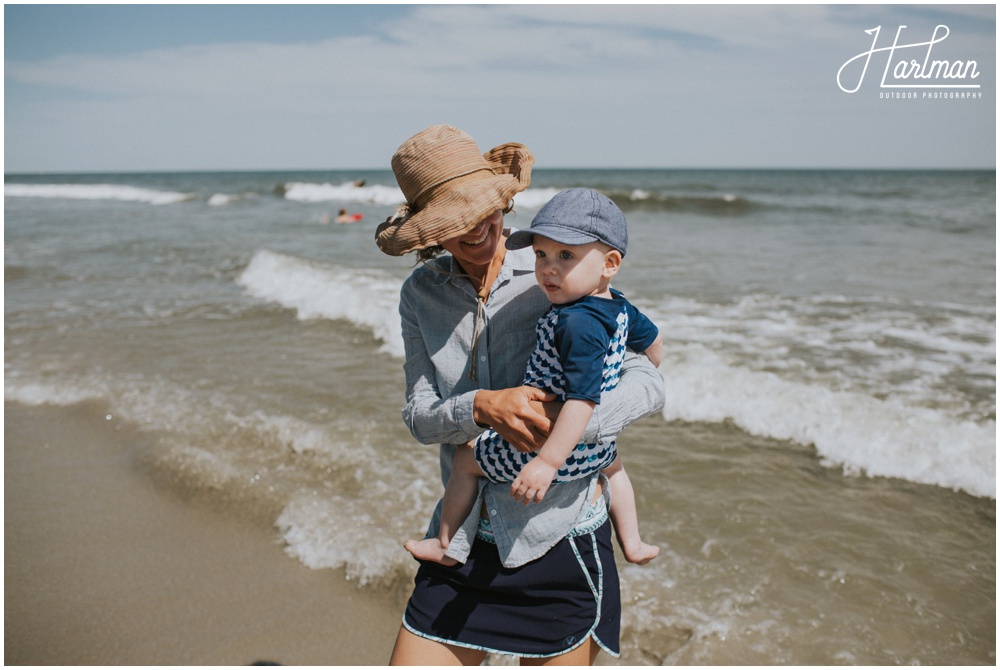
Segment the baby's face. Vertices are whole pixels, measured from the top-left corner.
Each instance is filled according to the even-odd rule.
[[[603,295],[607,294],[610,277],[613,273],[608,274],[608,253],[615,253],[602,243],[596,242],[580,245],[569,245],[560,243],[540,235],[534,235],[532,247],[535,253],[535,273],[537,282],[550,301],[555,304],[564,304],[586,296]]]

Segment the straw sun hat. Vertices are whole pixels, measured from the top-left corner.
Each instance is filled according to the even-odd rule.
[[[526,146],[516,143],[505,143],[482,155],[471,136],[456,128],[445,124],[427,128],[404,142],[391,159],[392,169],[407,202],[377,228],[376,243],[384,253],[396,256],[435,245],[469,231],[495,210],[507,208],[513,195],[528,188],[534,158]]]

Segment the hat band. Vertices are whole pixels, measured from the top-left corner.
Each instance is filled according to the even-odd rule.
[[[412,201],[408,201],[414,209],[420,209],[418,208],[420,198],[429,191],[456,179],[481,171],[488,171],[495,175],[497,173],[491,167],[484,166],[479,167],[457,174],[448,177],[440,181],[426,186],[413,196]]]

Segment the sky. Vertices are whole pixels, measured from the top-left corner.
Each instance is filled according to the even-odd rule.
[[[528,144],[539,168],[996,168],[996,5],[682,5],[450,4],[428,5],[4,5],[5,98],[4,173],[386,168],[399,143],[430,124],[449,123],[469,132],[483,150],[510,140]],[[945,61],[949,69],[928,73],[924,62]],[[978,86],[978,88],[912,88],[917,84]]]

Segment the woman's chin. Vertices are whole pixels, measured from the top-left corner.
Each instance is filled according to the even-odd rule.
[[[460,256],[459,260],[465,263],[476,265],[486,265],[492,261],[498,248],[498,239],[490,238],[480,244],[476,245],[471,245],[461,244],[458,250]]]

